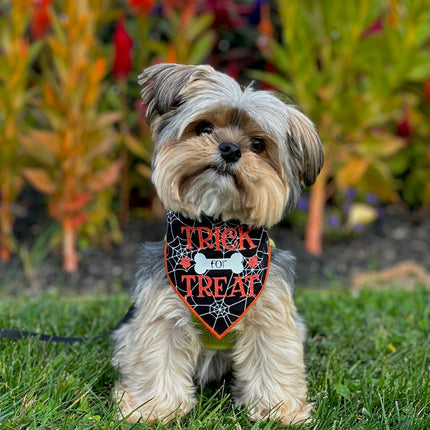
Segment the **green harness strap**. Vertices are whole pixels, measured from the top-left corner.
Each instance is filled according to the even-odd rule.
[[[200,320],[193,314],[192,316],[192,320],[195,326],[199,332],[200,338],[203,348],[211,350],[227,350],[233,348],[235,344],[236,340],[236,336],[235,332],[231,331],[227,333],[220,339],[214,336]]]

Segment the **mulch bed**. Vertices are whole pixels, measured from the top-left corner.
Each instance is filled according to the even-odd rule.
[[[429,212],[421,211],[411,212],[394,206],[385,208],[385,216],[366,228],[365,232],[359,235],[334,241],[325,240],[323,254],[316,258],[305,251],[302,234],[282,223],[271,230],[271,236],[275,241],[278,248],[290,250],[297,257],[297,285],[315,288],[327,287],[335,281],[348,284],[350,277],[357,273],[370,270],[380,270],[409,259],[430,270],[430,219]],[[60,255],[58,251],[41,262],[34,268],[34,273],[25,274],[21,260],[15,256],[8,263],[0,262],[0,288],[10,293],[20,293],[33,294],[53,289],[83,291],[100,290],[109,292],[119,288],[128,288],[132,282],[134,274],[136,253],[138,244],[145,241],[159,241],[164,237],[165,229],[164,220],[147,221],[133,220],[123,229],[123,240],[121,244],[106,250],[93,246],[80,252],[79,272],[69,276],[62,272]],[[38,223],[31,224],[27,218],[19,220],[18,230],[23,241],[29,243],[34,239],[35,232],[40,232],[40,227]]]

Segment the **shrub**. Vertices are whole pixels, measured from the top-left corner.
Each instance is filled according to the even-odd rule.
[[[280,41],[272,39],[264,51],[265,56],[274,68],[274,72],[253,72],[253,76],[264,80],[290,96],[316,124],[323,142],[325,153],[325,166],[310,193],[309,212],[306,235],[307,250],[316,254],[321,253],[322,222],[327,193],[327,184],[332,181],[336,189],[344,192],[347,187],[359,187],[362,191],[375,193],[385,202],[398,201],[397,184],[391,171],[389,161],[405,144],[405,139],[397,136],[389,126],[403,106],[407,91],[406,83],[421,81],[430,74],[430,52],[426,44],[430,36],[429,14],[427,0],[395,2],[365,0],[358,2],[348,2],[337,0],[326,2],[292,0],[287,2],[278,1]]]
[[[239,80],[246,68],[252,67],[252,77],[263,81],[263,88],[274,88],[288,94],[316,124],[325,147],[326,161],[323,171],[311,191],[307,213],[300,213],[300,221],[307,215],[306,242],[310,252],[321,253],[322,220],[327,202],[337,205],[351,186],[363,196],[374,192],[382,204],[403,199],[410,206],[430,205],[430,151],[427,144],[430,133],[427,118],[430,111],[430,13],[424,0],[393,2],[386,0],[351,2],[298,0],[278,1],[275,9],[270,1],[241,2],[190,0],[124,0],[68,2],[64,0],[0,1],[0,259],[7,259],[14,248],[12,207],[26,180],[36,189],[46,195],[48,213],[62,225],[64,268],[69,272],[77,269],[76,243],[106,243],[106,225],[110,239],[119,240],[118,215],[112,207],[119,207],[119,219],[123,224],[128,221],[131,194],[136,213],[148,215],[161,212],[149,183],[153,143],[143,119],[145,111],[139,100],[138,73],[153,62],[168,61],[197,64],[207,61]],[[325,214],[330,225],[335,226],[337,216],[347,226],[346,213],[337,207]],[[121,180],[118,187],[112,187],[119,176]]]
[[[22,141],[26,153],[34,159],[34,166],[24,169],[25,178],[39,191],[48,196],[48,209],[50,216],[61,223],[63,235],[63,269],[68,272],[76,271],[78,264],[76,250],[77,231],[88,218],[91,204],[97,206],[100,193],[115,183],[119,176],[120,162],[114,158],[115,132],[111,125],[120,118],[119,112],[100,112],[98,108],[103,88],[102,82],[108,70],[108,62],[96,37],[96,29],[102,18],[102,13],[106,2],[91,2],[84,0],[78,2],[56,2],[60,9],[51,9],[52,35],[47,36],[48,48],[40,62],[43,74],[42,93],[36,104],[43,117],[39,120],[46,126],[42,129],[32,129]]]
[[[17,198],[24,184],[22,173],[24,165],[20,143],[20,138],[26,128],[26,114],[25,107],[32,95],[29,86],[31,64],[39,50],[40,44],[30,44],[26,32],[30,17],[31,0],[16,0],[9,5],[5,4],[0,5],[0,182],[0,258],[7,261],[14,246],[13,232],[14,216],[11,206]]]

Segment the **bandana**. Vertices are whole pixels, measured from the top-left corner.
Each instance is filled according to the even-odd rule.
[[[165,250],[165,267],[170,284],[182,300],[194,314],[217,339],[221,339],[246,313],[255,302],[261,293],[267,280],[271,251],[267,229],[261,228],[252,229],[236,221],[218,221],[205,216],[199,221],[186,218],[169,210],[167,214],[167,230]]]

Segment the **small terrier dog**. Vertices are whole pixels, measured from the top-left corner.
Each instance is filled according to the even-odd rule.
[[[227,373],[232,373],[232,396],[236,405],[246,408],[252,420],[278,419],[285,425],[301,422],[310,418],[304,362],[305,327],[293,302],[294,278],[294,258],[287,252],[272,247],[266,229],[280,221],[284,214],[295,207],[302,187],[312,185],[322,168],[323,156],[321,142],[311,121],[296,109],[282,102],[270,92],[241,87],[236,81],[206,65],[198,66],[159,64],[145,69],[139,77],[143,103],[147,106],[146,117],[155,145],[152,166],[152,179],[159,197],[167,210],[167,235],[164,243],[146,243],[140,247],[132,295],[134,310],[132,317],[114,333],[115,348],[112,362],[121,374],[114,393],[123,417],[132,422],[140,420],[152,423],[187,414],[197,402],[197,385],[220,379]]]

